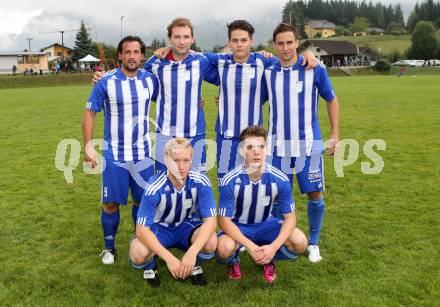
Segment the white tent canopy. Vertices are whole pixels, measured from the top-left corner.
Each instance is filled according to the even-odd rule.
[[[80,62],[99,62],[100,60],[89,54],[83,58],[78,60]]]

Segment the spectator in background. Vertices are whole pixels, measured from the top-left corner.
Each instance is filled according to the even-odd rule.
[[[15,64],[12,66],[12,70],[13,76],[16,76],[17,66]]]

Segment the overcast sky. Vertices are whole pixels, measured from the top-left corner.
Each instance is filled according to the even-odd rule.
[[[120,38],[121,16],[125,16],[122,23],[123,35],[134,34],[140,35],[147,44],[154,38],[166,38],[166,28],[172,19],[179,16],[189,17],[193,22],[197,44],[203,48],[210,49],[216,44],[217,38],[222,45],[227,39],[226,23],[236,19],[245,19],[251,22],[256,29],[255,39],[257,43],[265,43],[271,36],[272,29],[281,20],[281,9],[288,0],[256,0],[250,1],[228,0],[209,0],[199,1],[193,0],[179,1],[162,0],[158,1],[136,1],[137,5],[130,1],[123,1],[109,0],[104,1],[82,0],[69,1],[49,0],[34,0],[22,1],[0,0],[0,51],[21,51],[28,48],[28,42],[25,38],[32,37],[31,50],[37,50],[56,42],[61,43],[61,33],[44,34],[40,32],[79,29],[80,20],[84,20],[87,25],[92,28],[91,33],[92,39],[116,45]],[[401,3],[406,18],[413,8],[415,0],[381,0],[382,4]],[[76,32],[66,32],[64,36],[64,44],[73,48]]]

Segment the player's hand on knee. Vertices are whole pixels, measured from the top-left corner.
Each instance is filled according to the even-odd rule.
[[[263,265],[264,264],[270,263],[275,255],[276,251],[277,251],[273,245],[263,245],[265,246],[261,246],[258,250],[260,252],[260,256],[257,262],[255,263]]]
[[[176,278],[181,278],[180,271],[181,265],[181,261],[180,261],[176,258],[174,257],[168,261],[167,262],[167,267],[173,277],[173,278],[178,279]]]
[[[92,85],[93,85],[99,82],[102,78],[105,73],[105,71],[98,71],[94,73],[92,81]]]
[[[255,246],[247,247],[246,248],[247,251],[256,263],[259,261],[260,261],[261,255],[260,247],[256,245]]]

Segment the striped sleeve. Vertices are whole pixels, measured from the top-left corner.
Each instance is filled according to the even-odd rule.
[[[102,80],[95,84],[86,104],[85,108],[96,113],[96,112],[100,112],[103,108],[107,95],[105,88],[106,80]]]
[[[199,183],[197,189],[198,189],[197,196],[198,194],[197,202],[198,202],[197,206],[199,211],[199,214],[201,218],[207,218],[212,217],[217,215],[215,202],[213,192],[211,187],[202,183]]]
[[[314,69],[315,80],[320,95],[324,100],[329,101],[333,100],[336,96],[332,85],[327,73],[326,69],[320,64]]]

